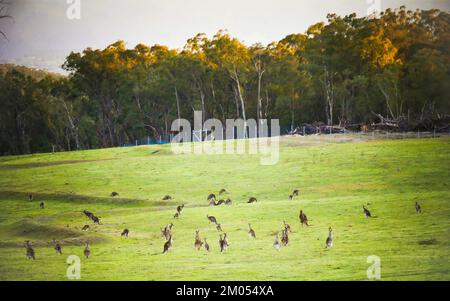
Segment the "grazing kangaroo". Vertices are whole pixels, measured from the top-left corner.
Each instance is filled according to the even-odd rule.
[[[25,248],[26,246],[26,255],[28,259],[36,260],[35,259],[35,252],[33,248],[32,249],[31,244],[29,240],[27,240],[26,243]]]
[[[205,237],[204,239],[204,246],[206,251],[209,252],[210,250],[209,244],[207,242]]]
[[[248,233],[249,237],[253,238],[257,238],[256,237],[255,231],[251,228],[251,224],[249,222],[248,227],[249,228]]]
[[[371,217],[371,213],[363,204],[363,210],[366,218]]]
[[[227,200],[225,202],[226,205],[232,205],[232,200],[229,198],[227,198]]]
[[[173,217],[173,218],[178,219],[180,215],[179,212],[176,212]]]
[[[219,206],[217,205],[225,204],[225,200],[221,199],[217,202],[218,203],[215,205]]]
[[[128,237],[129,234],[129,230],[128,229],[124,229],[121,234],[122,238],[123,236]]]
[[[177,213],[180,214],[181,214],[182,211],[184,207],[184,204],[180,205],[177,207]]]
[[[299,190],[297,189],[295,189],[292,194],[294,196],[298,196],[299,194]]]
[[[306,226],[309,226],[308,221],[308,219],[305,213],[301,210],[300,211],[299,217],[302,227],[305,223]]]
[[[420,204],[416,201],[415,203],[415,207],[416,213],[420,214],[422,212]]]
[[[165,243],[163,249],[163,254],[167,252],[168,252],[169,249],[172,245],[173,239],[172,241],[172,236],[170,235],[168,240]]]
[[[162,199],[163,200],[170,200],[173,198],[169,195],[165,195]]]
[[[217,230],[221,232],[223,232],[222,227],[221,229],[221,224],[217,224],[216,227]]]
[[[209,201],[213,199],[215,200],[216,198],[215,194],[212,193],[208,195],[207,200]]]
[[[329,232],[328,236],[326,240],[326,248],[331,248],[333,246],[333,242],[332,229],[333,228],[329,227]]]
[[[279,239],[278,233],[277,231],[275,238],[274,244],[273,245],[276,250],[279,251],[281,247]]]
[[[45,204],[44,204],[43,200],[41,203],[40,201],[40,209],[44,209]]]
[[[221,189],[219,192],[219,196],[220,195],[227,192],[226,191],[225,189]]]
[[[215,217],[213,216],[211,216],[207,215],[207,218],[209,221],[210,224],[211,222],[216,224],[217,226],[217,221]]]
[[[194,246],[198,251],[202,247],[203,243],[199,235],[199,230],[196,230],[195,239]]]
[[[284,221],[283,220],[283,224],[286,230],[287,228],[288,232],[292,232],[291,229],[290,225],[288,224]]]
[[[86,242],[86,244],[83,254],[84,252],[84,256],[87,258],[85,259],[88,259],[91,253],[90,251],[89,242]]]
[[[113,191],[110,195],[111,197],[115,197],[120,195],[118,193]]]
[[[283,246],[287,246],[289,242],[288,232],[286,228],[282,230],[282,237],[281,241]]]
[[[29,201],[33,201],[33,194],[29,193],[31,194],[28,195]]]
[[[53,239],[54,249],[56,252],[56,253],[61,255],[62,253],[62,249],[60,244],[58,243]]]
[[[84,225],[82,228],[83,231],[86,231],[90,229],[90,226],[88,225]]]
[[[293,199],[293,195],[289,195],[289,200],[292,200]]]
[[[217,204],[213,198],[211,201],[210,199],[209,206],[216,206]]]
[[[257,202],[257,199],[254,197],[250,197],[247,203],[252,203]]]

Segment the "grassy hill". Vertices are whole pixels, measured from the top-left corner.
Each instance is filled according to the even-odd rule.
[[[318,141],[313,138],[282,138],[279,163],[272,166],[261,166],[258,155],[172,155],[169,145],[133,147],[8,157],[0,157],[0,280],[66,280],[67,255],[81,256],[81,278],[85,280],[366,280],[367,256],[375,255],[381,258],[381,276],[383,280],[450,280],[450,181],[450,138],[361,141],[357,139],[326,139]],[[230,245],[226,253],[219,253],[218,231],[207,221],[206,214],[215,216],[228,234]],[[208,207],[207,195],[224,187],[233,201],[231,206]],[[275,233],[282,231],[283,219],[291,225],[290,244],[278,252],[272,247]],[[159,229],[169,222],[174,222],[174,243],[168,254],[161,254],[164,242]],[[194,250],[194,231],[199,229],[201,237],[206,237],[211,247],[211,253]],[[23,241],[31,240],[36,252],[36,261],[27,261]],[[85,208],[101,217],[102,225],[95,226],[81,213]],[[334,246],[330,251],[323,248],[330,225],[334,231]],[[310,220],[311,227],[301,227],[298,218],[300,208],[304,210]],[[62,242],[64,255],[56,255],[50,243],[53,238]],[[82,258],[84,242],[88,239],[91,243],[92,256],[88,259]],[[176,205],[186,204],[180,219],[173,219]],[[257,239],[248,239],[247,223],[252,223]],[[367,206],[375,217],[367,220],[362,213],[362,205]],[[290,201],[288,196],[294,188],[300,189],[300,196]],[[414,209],[415,200],[421,203],[424,212],[418,216]],[[130,238],[119,237],[124,228],[130,229]],[[245,203],[251,195],[259,200],[254,204]],[[111,191],[117,191],[121,197],[109,198]],[[80,231],[84,224],[92,226],[90,231]],[[167,193],[174,198],[168,201],[161,200]],[[32,191],[35,199],[30,203],[27,196]],[[45,201],[45,209],[39,209],[39,201]]]

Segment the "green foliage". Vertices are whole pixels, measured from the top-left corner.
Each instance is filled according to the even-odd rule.
[[[437,10],[409,11],[402,7],[396,10],[388,9],[377,16],[358,17],[354,14],[342,17],[329,13],[326,22],[314,24],[303,34],[291,34],[266,46],[258,44],[248,46],[221,29],[211,38],[201,33],[188,40],[184,48],[178,51],[161,45],[148,46],[140,44],[128,50],[123,41],[118,41],[102,49],[86,49],[80,53],[70,53],[63,66],[70,74],[67,78],[57,78],[24,68],[0,68],[0,97],[2,109],[0,113],[0,154],[13,154],[57,150],[83,149],[123,145],[148,136],[168,139],[172,121],[177,118],[193,119],[193,110],[202,110],[204,118],[217,118],[223,121],[228,118],[278,118],[283,128],[292,128],[300,123],[323,122],[339,125],[377,122],[374,112],[391,119],[406,119],[410,122],[438,118],[450,114],[449,57],[450,41],[449,36],[450,22],[449,13]]]

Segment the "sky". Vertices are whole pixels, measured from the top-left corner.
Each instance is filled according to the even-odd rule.
[[[425,9],[436,8],[450,12],[450,0],[342,0],[338,1],[328,0],[3,0],[7,5],[8,12],[12,19],[0,19],[0,28],[7,36],[7,40],[0,36],[0,63],[10,63],[63,73],[61,66],[66,56],[72,51],[78,52],[88,47],[103,48],[119,39],[125,41],[130,49],[140,42],[148,45],[159,44],[166,45],[172,48],[182,48],[186,40],[201,32],[211,36],[221,29],[225,29],[232,35],[249,45],[257,42],[265,44],[281,39],[290,33],[303,33],[312,24],[326,20],[327,13],[335,13],[343,16],[354,12],[359,16],[364,16],[371,12],[404,5],[409,9]],[[81,4],[78,11],[77,1]]]

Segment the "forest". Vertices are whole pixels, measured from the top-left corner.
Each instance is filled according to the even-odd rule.
[[[16,66],[0,65],[0,155],[99,148],[127,145],[145,137],[168,139],[172,121],[178,118],[193,119],[193,110],[202,110],[204,118],[217,118],[223,122],[229,118],[279,119],[284,134],[301,124],[314,123],[356,128],[366,125],[392,122],[410,130],[445,127],[450,113],[450,13],[434,9],[411,11],[401,7],[359,18],[355,13],[345,16],[329,14],[326,21],[313,24],[303,33],[290,34],[278,41],[265,45],[247,45],[224,30],[219,30],[213,37],[200,33],[187,40],[183,48],[174,49],[161,45],[148,46],[141,43],[129,49],[124,41],[117,41],[103,49],[87,48],[80,53],[69,53],[62,67],[68,75],[57,75]]]

